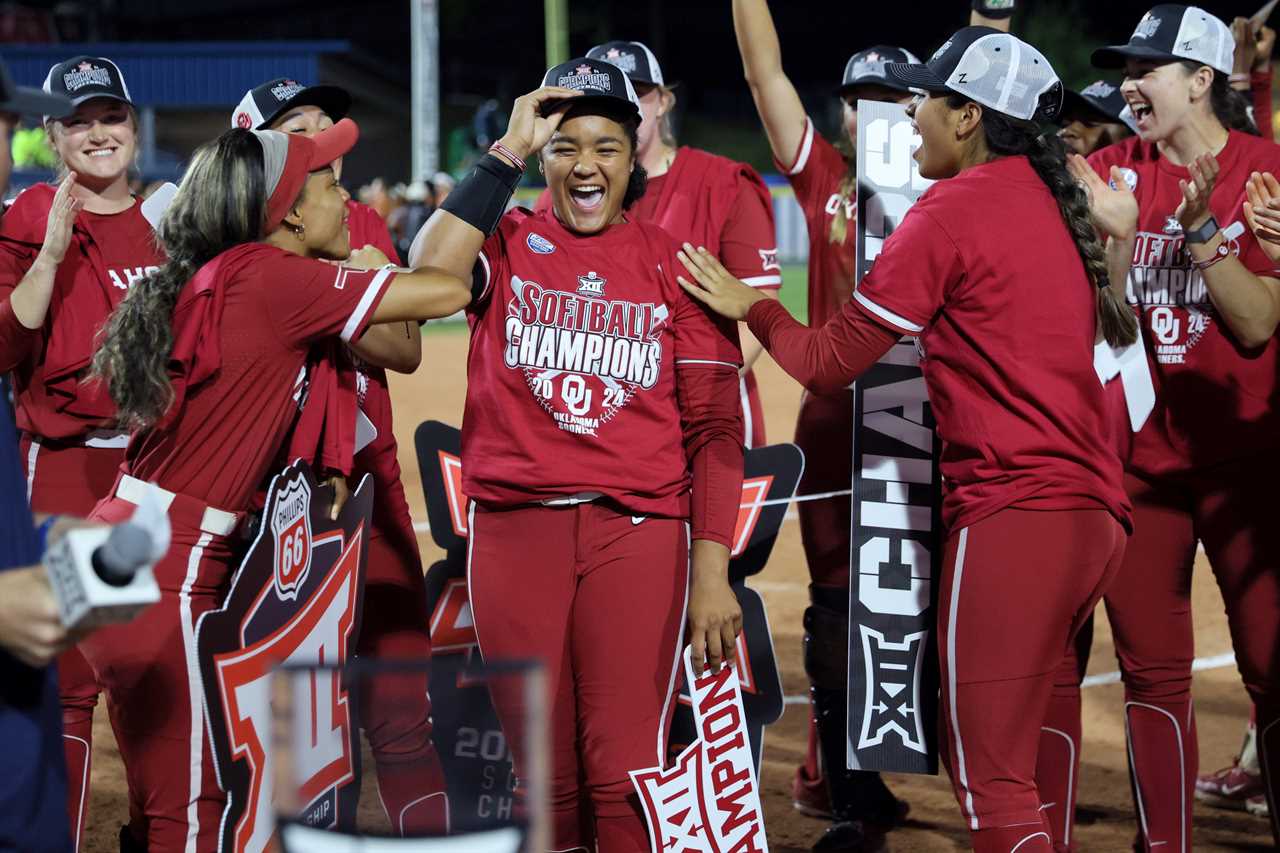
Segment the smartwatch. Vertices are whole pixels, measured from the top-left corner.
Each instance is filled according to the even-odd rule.
[[[1199,228],[1191,231],[1184,231],[1184,239],[1187,244],[1201,244],[1209,242],[1219,230],[1219,226],[1215,218],[1211,215],[1207,221]]]

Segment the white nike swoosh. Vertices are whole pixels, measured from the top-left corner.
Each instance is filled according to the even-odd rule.
[[[642,516],[636,516],[632,515],[631,520],[633,526],[638,525],[644,521],[646,517],[641,515]]]

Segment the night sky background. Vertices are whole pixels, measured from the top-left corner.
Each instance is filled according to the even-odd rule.
[[[409,90],[409,0],[100,0],[79,3],[81,33],[63,32],[64,40],[134,40],[347,39],[354,48],[342,61],[386,85],[389,94]],[[768,154],[742,73],[733,31],[730,0],[569,0],[570,50],[575,55],[610,37],[644,40],[656,53],[668,80],[678,81],[678,131],[682,141],[700,145],[768,167]],[[876,43],[899,44],[926,58],[950,33],[967,23],[970,5],[963,0],[891,0],[887,2],[815,0],[773,0],[770,5],[781,38],[784,66],[821,128],[834,129],[839,110],[832,95],[849,54]],[[545,69],[542,1],[536,0],[439,0],[441,91],[444,130],[470,124],[477,107],[487,99],[497,98],[504,122],[511,98],[537,86]],[[1013,31],[1045,52],[1068,85],[1078,88],[1102,76],[1088,64],[1092,47],[1125,41],[1149,4],[1130,0],[1021,0]],[[1254,13],[1263,0],[1248,0],[1247,5],[1210,1],[1202,6],[1226,20]]]

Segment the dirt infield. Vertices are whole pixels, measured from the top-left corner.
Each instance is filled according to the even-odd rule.
[[[1127,777],[1120,685],[1112,682],[1084,690],[1085,738],[1082,757],[1077,838],[1081,850],[1130,850],[1135,822]],[[464,330],[440,328],[424,337],[423,366],[413,377],[393,376],[392,387],[405,488],[416,520],[426,518],[411,435],[421,420],[434,419],[459,424],[465,390],[466,335]],[[766,599],[786,695],[799,698],[807,690],[801,665],[801,614],[806,602],[807,576],[796,523],[787,520],[768,568],[750,583]],[[789,780],[805,748],[805,704],[796,701],[767,733],[761,778],[770,845],[774,853],[807,850],[821,832],[824,824],[802,816],[791,807]],[[894,851],[941,851],[967,848],[967,836],[945,777],[894,776],[889,785],[913,807],[908,825],[890,838]],[[1239,744],[1249,705],[1233,666],[1198,671],[1194,681],[1202,769],[1215,769],[1229,762]],[[126,818],[123,771],[101,706],[96,720],[92,802],[83,851],[115,851],[118,825]],[[1195,850],[1234,851],[1271,847],[1266,821],[1244,814],[1197,807]],[[764,356],[759,370],[768,436],[774,442],[791,440],[801,389]],[[1221,599],[1206,565],[1198,567],[1194,585],[1198,658],[1211,658],[1230,651]],[[1115,669],[1108,625],[1101,613],[1096,628],[1090,675],[1109,673]],[[439,551],[425,532],[418,536],[426,565],[438,558]]]

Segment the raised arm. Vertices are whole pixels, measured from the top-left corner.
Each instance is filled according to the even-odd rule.
[[[485,241],[496,228],[522,175],[522,165],[503,153],[493,152],[485,155],[468,176],[453,189],[442,206],[435,211],[415,237],[407,258],[412,266],[423,265],[442,270],[470,281],[475,264]],[[563,110],[547,116],[541,115],[541,106],[548,101],[579,96],[580,92],[558,87],[544,87],[515,99],[507,132],[494,149],[511,152],[522,161],[536,154],[549,139],[564,116]]]
[[[806,112],[796,89],[782,68],[779,39],[766,0],[733,0],[732,6],[735,31],[743,65],[744,73],[776,160],[785,163],[798,150],[805,132]]]
[[[969,26],[986,26],[994,28],[1006,33],[1010,31],[1012,16],[1015,10],[1015,0],[972,0]]]

